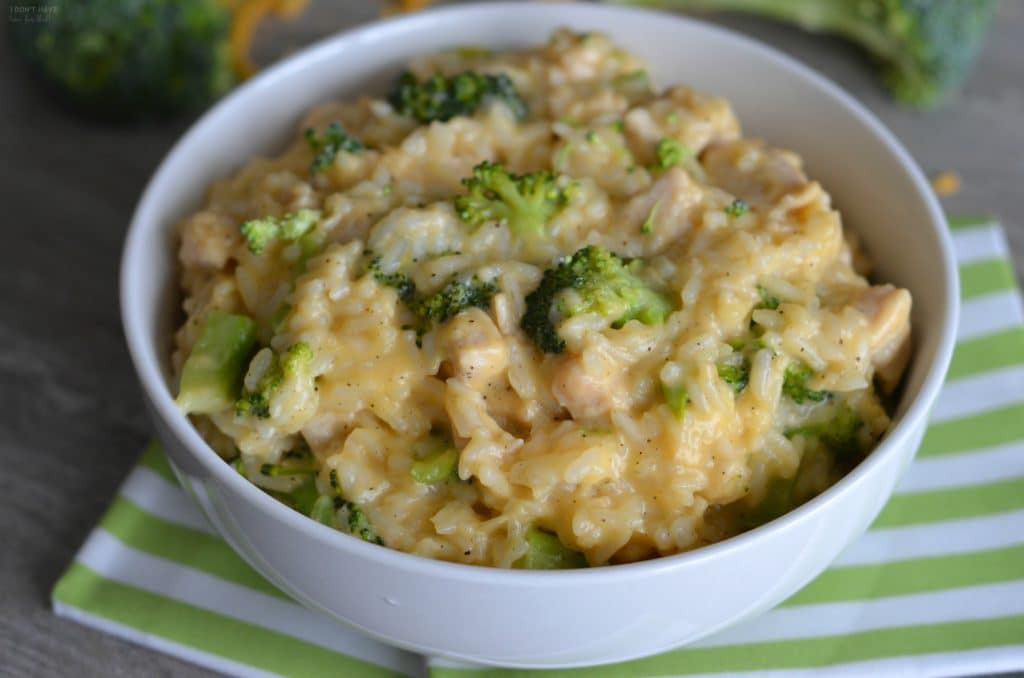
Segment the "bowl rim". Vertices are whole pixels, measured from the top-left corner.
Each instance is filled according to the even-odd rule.
[[[376,564],[399,570],[486,584],[494,583],[549,586],[563,585],[570,578],[588,583],[618,582],[700,563],[728,552],[746,548],[812,515],[823,505],[851,492],[902,445],[908,444],[916,428],[926,418],[944,380],[954,347],[959,311],[959,282],[951,235],[940,206],[920,168],[891,131],[858,100],[823,75],[777,49],[755,39],[687,16],[658,10],[594,4],[517,3],[508,1],[457,5],[430,9],[419,13],[382,19],[328,36],[278,62],[228,94],[197,119],[166,154],[150,178],[134,210],[124,242],[120,263],[119,294],[123,328],[131,360],[152,411],[205,471],[263,512],[308,536]],[[929,365],[916,396],[884,438],[860,464],[824,492],[773,521],[724,540],[681,553],[625,564],[568,570],[516,570],[438,560],[364,542],[314,521],[277,501],[237,473],[217,455],[177,407],[161,371],[157,345],[146,341],[141,314],[145,305],[137,303],[134,281],[146,267],[134,254],[154,231],[170,227],[153,205],[159,192],[172,175],[171,170],[203,126],[234,117],[234,102],[250,91],[272,87],[279,81],[302,73],[307,63],[354,42],[371,45],[403,31],[420,32],[439,22],[466,21],[497,12],[542,15],[557,12],[566,25],[578,25],[596,15],[629,17],[668,22],[709,33],[716,38],[739,45],[795,75],[831,97],[878,138],[907,174],[927,209],[930,225],[942,256],[940,272],[947,286],[934,361]]]

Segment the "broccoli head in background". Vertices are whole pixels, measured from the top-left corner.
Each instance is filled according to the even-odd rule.
[[[17,0],[18,10],[34,20],[10,21],[12,46],[42,81],[63,100],[80,111],[100,118],[123,119],[201,109],[225,93],[237,80],[256,70],[247,56],[253,33],[263,17],[270,13],[287,19],[302,10],[308,0],[50,0]]]
[[[541,171],[520,175],[509,172],[500,165],[485,161],[474,167],[472,176],[462,181],[469,193],[455,197],[455,208],[460,218],[471,227],[477,227],[489,221],[504,220],[513,234],[520,236],[539,236],[544,234],[547,223],[570,200],[571,188],[559,186],[554,175],[546,171]]]
[[[673,9],[746,12],[797,24],[804,29],[838,34],[859,44],[878,60],[883,81],[894,97],[901,102],[925,109],[937,105],[965,79],[980,49],[996,7],[996,0],[618,0],[631,4],[652,4]]]
[[[457,116],[470,116],[484,105],[492,101],[502,101],[519,120],[527,116],[527,107],[510,78],[503,74],[484,74],[468,71],[448,77],[439,73],[422,82],[418,82],[413,74],[407,72],[403,73],[389,99],[395,110],[420,122],[445,121]]]
[[[587,246],[560,261],[555,267],[547,270],[537,288],[526,297],[526,310],[520,326],[542,351],[559,354],[565,347],[565,342],[557,333],[555,320],[585,313],[596,313],[607,318],[616,329],[634,318],[647,325],[661,324],[674,308],[668,299],[652,289],[636,273],[637,261],[627,263],[613,253],[599,246]]]
[[[228,46],[231,17],[221,0],[138,0],[130,3],[117,0],[31,0],[18,5],[32,7],[46,21],[10,22],[13,45],[37,74],[62,97],[86,112],[109,117],[130,117],[141,112],[158,113],[198,108],[225,93],[235,83]]]

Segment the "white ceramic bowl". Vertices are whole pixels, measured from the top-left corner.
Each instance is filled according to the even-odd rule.
[[[486,663],[530,667],[555,667],[610,662],[651,654],[694,640],[778,604],[825,568],[877,515],[915,452],[950,358],[958,312],[957,273],[942,214],[919,169],[898,142],[869,112],[827,80],[774,50],[716,27],[665,14],[600,5],[513,4],[457,6],[381,22],[327,40],[282,62],[236,90],[196,123],[166,158],[150,182],[133,217],[122,261],[121,302],[127,341],[159,437],[184,484],[225,539],[258,571],[299,601],[404,648]],[[876,265],[877,277],[910,289],[914,299],[915,355],[892,429],[869,458],[829,491],[776,521],[735,538],[685,554],[633,564],[576,571],[507,571],[434,561],[374,546],[331,530],[288,509],[240,477],[210,449],[173,404],[169,356],[178,303],[172,224],[198,205],[210,180],[229,174],[254,154],[276,150],[308,107],[336,95],[384,90],[401,65],[413,56],[455,44],[480,44],[500,48],[537,44],[559,26],[608,32],[618,43],[648,59],[660,84],[683,83],[730,98],[747,132],[803,155],[810,175],[824,183],[848,224],[862,236]]]

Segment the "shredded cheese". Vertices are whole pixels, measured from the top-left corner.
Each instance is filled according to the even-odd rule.
[[[232,65],[236,75],[242,78],[251,76],[257,69],[251,59],[250,54],[254,33],[262,21],[270,14],[285,20],[293,19],[306,8],[309,0],[224,0],[226,7],[233,14],[229,42]]]
[[[934,176],[931,181],[933,189],[940,197],[948,197],[957,194],[961,187],[961,177],[955,172],[951,171],[947,171]]]

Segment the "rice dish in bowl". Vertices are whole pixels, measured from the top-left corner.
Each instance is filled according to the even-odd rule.
[[[386,547],[439,559],[500,567],[555,568],[628,562],[694,549],[767,522],[823,491],[856,465],[890,426],[887,405],[909,359],[911,298],[905,289],[867,283],[868,260],[820,185],[806,176],[797,155],[744,136],[727,101],[680,86],[656,89],[643,63],[600,35],[558,31],[543,47],[500,53],[461,47],[416,59],[390,97],[327,103],[310,110],[283,154],[257,159],[212,186],[202,208],[182,221],[179,254],[186,320],[176,334],[173,362],[182,382],[178,401],[214,449],[249,480],[310,517]]]

